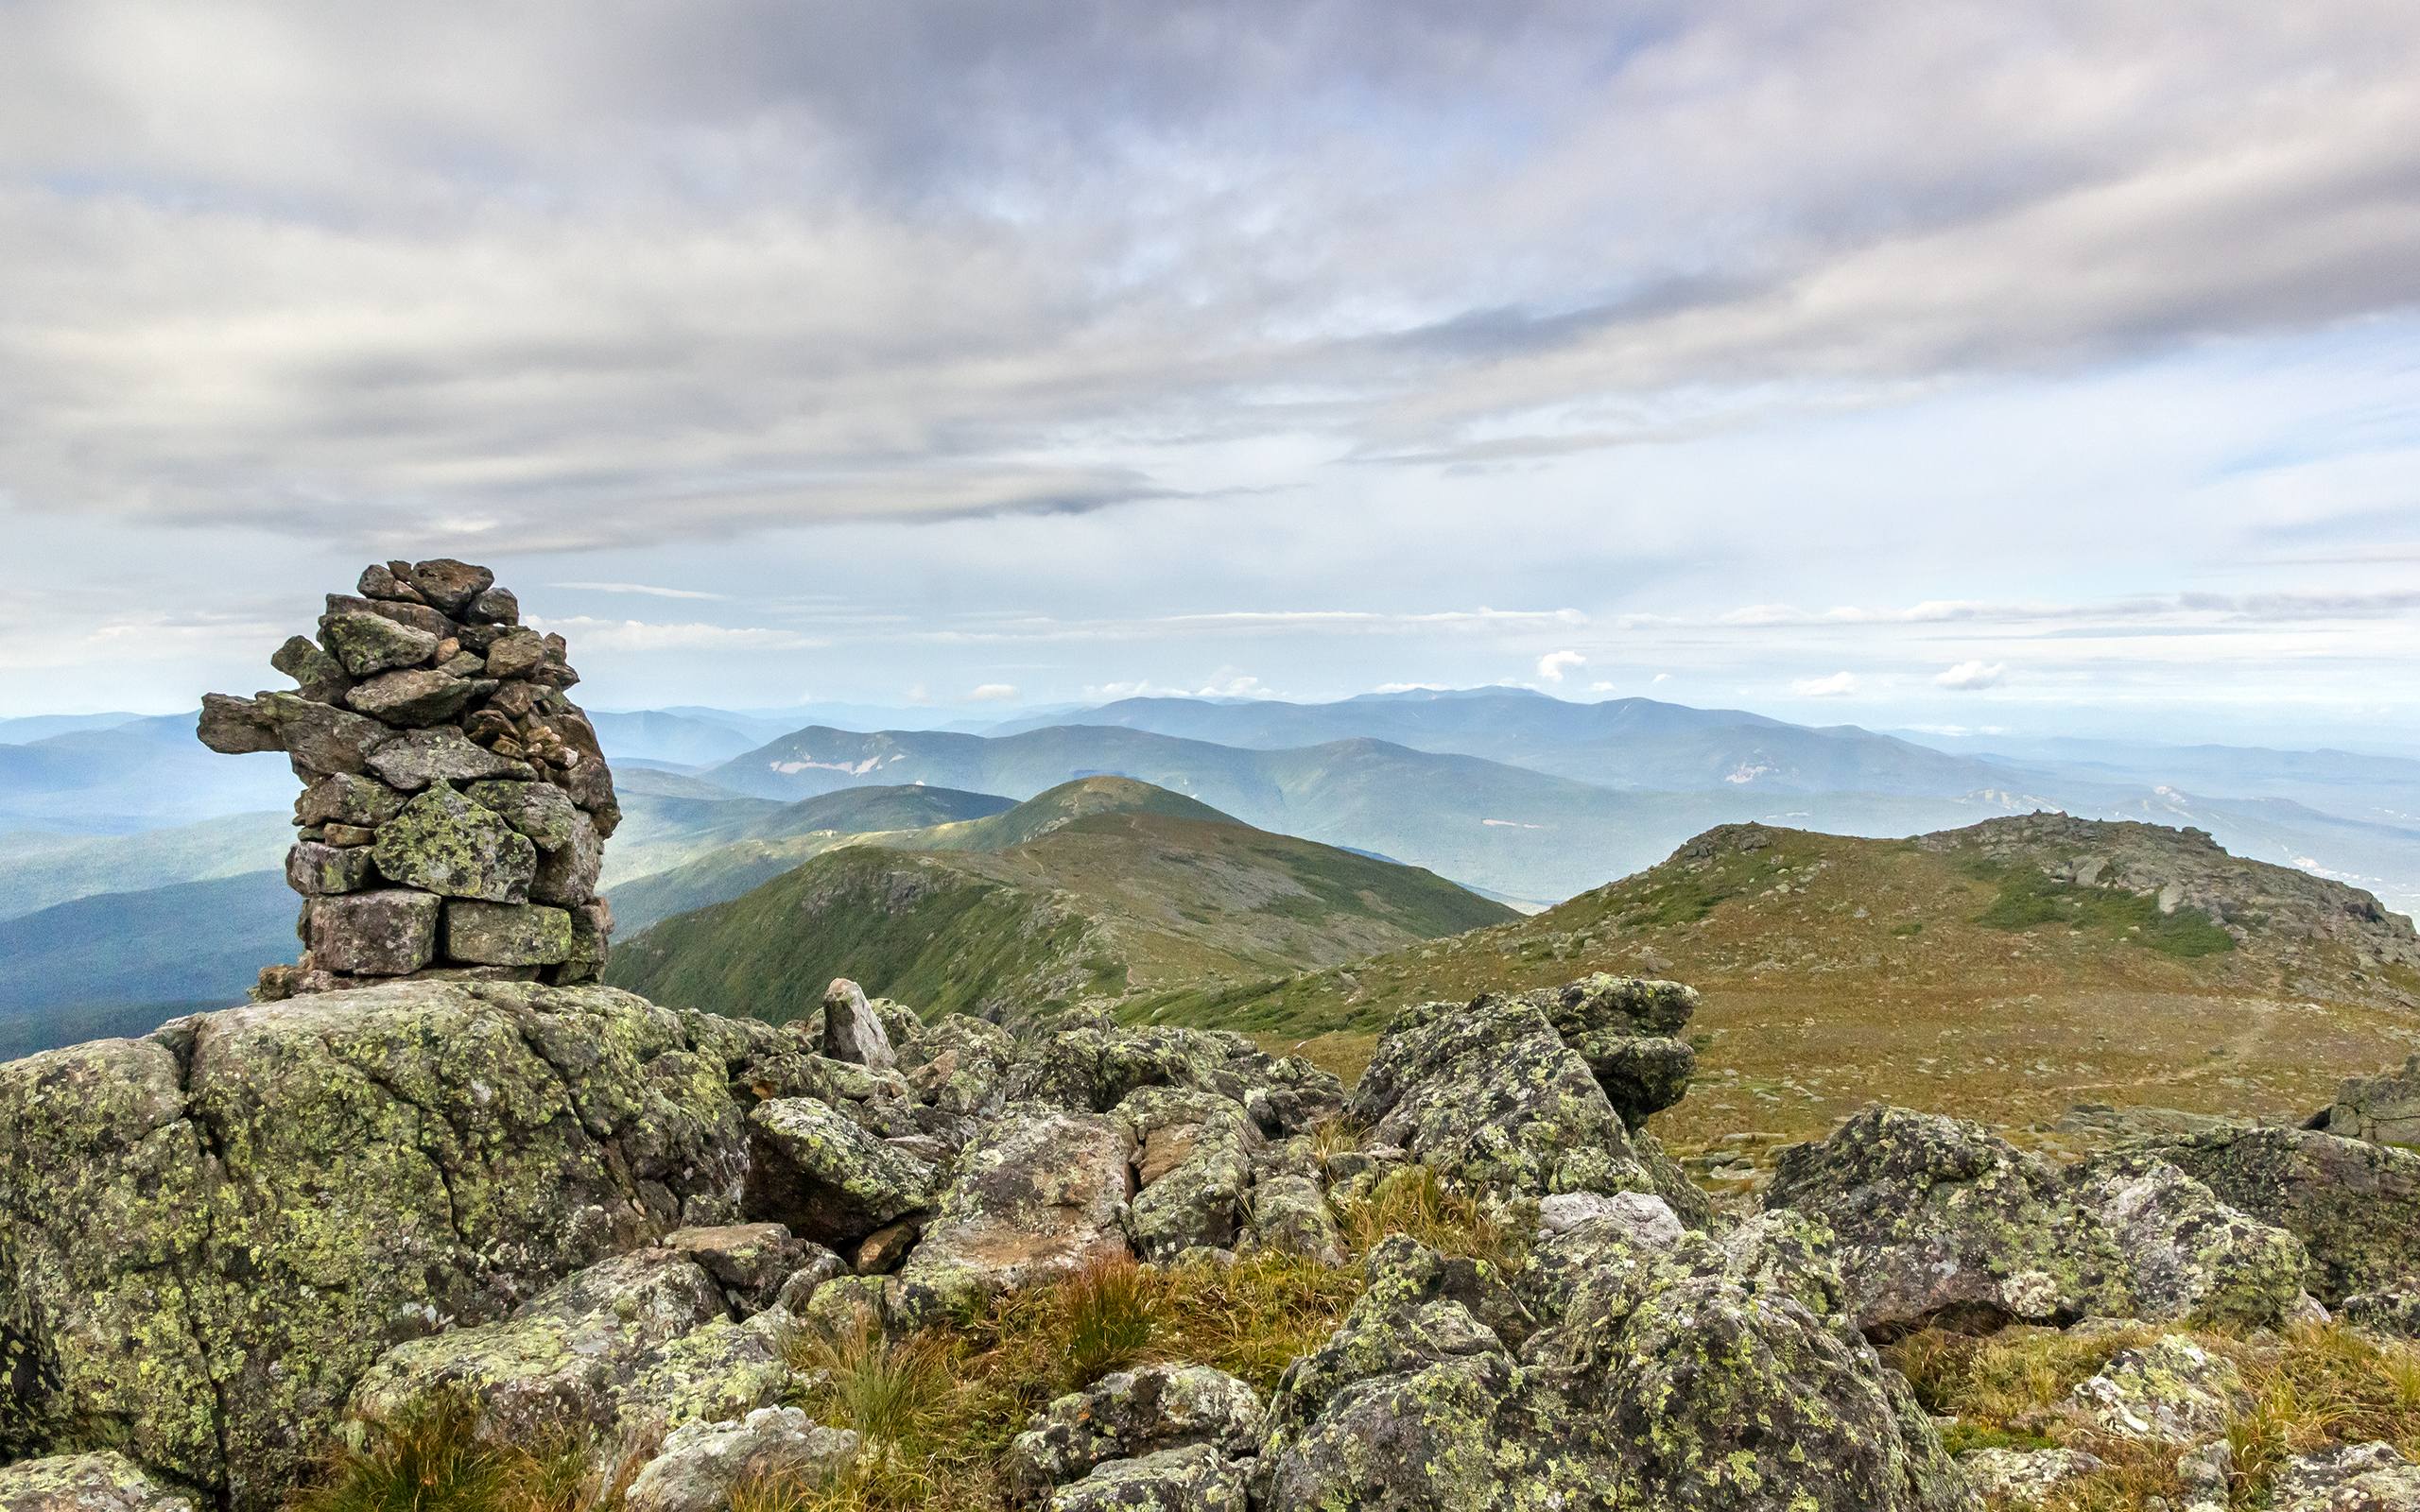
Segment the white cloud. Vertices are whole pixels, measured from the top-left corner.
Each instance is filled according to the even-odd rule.
[[[1657,672],[1651,680],[1651,684],[1661,684],[1671,679],[1671,674],[1668,672]]]
[[[1616,691],[1616,684],[1609,680],[1598,680],[1590,683],[1590,692],[1601,695],[1611,694]]]
[[[1427,682],[1392,681],[1379,684],[1372,691],[1383,695],[1391,695],[1420,691],[1449,691],[1450,684]]]
[[[615,582],[570,581],[549,583],[546,587],[562,590],[641,595],[682,600],[726,600],[730,595],[717,593],[680,589],[639,583]]]
[[[1567,672],[1585,664],[1588,658],[1579,651],[1566,649],[1551,652],[1540,658],[1536,664],[1536,675],[1547,682],[1561,683]]]
[[[573,648],[575,659],[582,649],[642,652],[683,651],[779,651],[821,648],[830,643],[777,628],[720,626],[701,623],[653,623],[635,620],[614,620],[586,616],[550,617],[530,616],[527,622],[537,630],[562,633]]]
[[[1962,662],[1945,670],[1934,678],[1935,684],[1947,689],[1968,691],[1986,689],[1996,686],[2003,680],[2006,669],[2004,663],[1984,662],[1979,659]]]
[[[1793,695],[1803,697],[1835,697],[1854,695],[1858,689],[1858,678],[1844,670],[1826,676],[1794,679],[1789,686]]]
[[[973,688],[967,696],[970,702],[1001,702],[1013,701],[1018,696],[1017,686],[1005,683],[984,683]]]

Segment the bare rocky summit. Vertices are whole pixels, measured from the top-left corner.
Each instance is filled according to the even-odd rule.
[[[283,750],[306,786],[295,807],[299,836],[287,858],[286,880],[306,901],[297,928],[305,948],[301,962],[265,970],[256,997],[332,990],[367,980],[427,976],[574,985],[596,980],[605,963],[612,914],[596,893],[604,841],[620,822],[613,781],[590,721],[564,692],[578,682],[562,638],[521,626],[517,599],[486,568],[441,558],[366,568],[354,595],[329,594],[315,637],[292,636],[270,660],[299,685],[293,692],[204,697],[199,738],[222,753]]]

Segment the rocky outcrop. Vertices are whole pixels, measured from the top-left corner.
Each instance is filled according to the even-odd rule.
[[[362,1377],[352,1395],[347,1417],[359,1423],[394,1426],[431,1400],[449,1400],[466,1406],[473,1433],[500,1443],[626,1442],[647,1430],[734,1419],[774,1403],[790,1379],[780,1346],[786,1316],[736,1321],[721,1290],[701,1266],[674,1249],[653,1248],[619,1256],[579,1271],[494,1323],[455,1329],[392,1348]]]
[[[2420,1154],[2312,1130],[2239,1125],[2151,1146],[2158,1156],[2201,1182],[2234,1208],[2295,1235],[2312,1261],[2311,1289],[2324,1301],[2393,1287],[2420,1273]]]
[[[83,1454],[50,1457],[0,1466],[0,1512],[199,1512],[199,1502],[188,1492],[163,1484],[119,1452],[101,1451]]]
[[[564,691],[578,682],[562,637],[520,627],[518,603],[483,567],[438,559],[367,568],[354,595],[330,594],[315,638],[291,637],[270,662],[298,683],[297,691],[204,698],[198,734],[213,749],[232,753],[283,750],[306,786],[295,808],[299,835],[286,862],[287,881],[305,900],[298,929],[305,948],[298,964],[267,968],[254,997],[271,999],[356,986],[364,979],[465,974],[575,985],[598,979],[613,925],[609,907],[595,895],[604,842],[620,821],[612,779],[589,720]]]
[[[2276,1479],[2273,1503],[2277,1512],[2420,1512],[2420,1467],[2388,1443],[2373,1442],[2292,1457]]]
[[[1202,1366],[1163,1365],[1110,1374],[1087,1388],[1054,1400],[1010,1447],[1007,1469],[1011,1489],[1029,1502],[1040,1502],[1059,1486],[1089,1477],[1098,1466],[1200,1445],[1216,1460],[1256,1453],[1265,1427],[1264,1404],[1248,1384],[1220,1371]]]
[[[140,1040],[102,1040],[0,1066],[0,1458],[113,1445],[145,1466],[248,1507],[268,1506],[321,1444],[357,1379],[390,1346],[449,1327],[495,1320],[573,1270],[685,1225],[735,1219],[748,1152],[733,1075],[774,1031],[670,1011],[611,988],[417,982],[295,999],[182,1021]]]
[[[2144,1348],[2120,1350],[2099,1373],[2076,1385],[2071,1400],[2075,1411],[2092,1429],[2114,1437],[2187,1444],[2221,1435],[2244,1391],[2237,1366],[2187,1338],[2171,1333]]]
[[[1978,1125],[1940,1116],[1876,1107],[1853,1116],[1825,1142],[1783,1150],[1765,1205],[1820,1217],[1834,1228],[1853,1314],[1869,1333],[1883,1340],[1929,1325],[1985,1330],[2014,1321],[2061,1325],[2092,1315],[2273,1325],[2293,1314],[2303,1300],[2308,1267],[2302,1246],[2291,1233],[2239,1211],[2173,1165],[2141,1153],[2098,1158],[2067,1172],[2015,1148]]]
[[[2420,1150],[2420,1055],[2413,1055],[2399,1071],[2346,1079],[2335,1101],[2314,1125],[2331,1135]]]
[[[1722,1244],[1691,1232],[1667,1252],[1643,1249],[1586,1227],[1545,1240],[1530,1268],[1509,1278],[1483,1263],[1447,1260],[1398,1235],[1371,1255],[1368,1288],[1333,1339],[1288,1368],[1270,1407],[1271,1430],[1255,1469],[1259,1505],[1337,1509],[1514,1509],[1558,1505],[1657,1506],[1682,1510],[1965,1509],[1972,1499],[1904,1382],[1883,1366],[1840,1309],[1840,1280],[1820,1263],[1820,1236],[1767,1216]]]
[[[939,1316],[994,1295],[1076,1274],[1088,1267],[1132,1256],[1124,1224],[1132,1185],[1132,1141],[1125,1125],[1104,1115],[1011,1108],[959,1156],[957,1174],[898,1276],[906,1316]]]
[[[1691,1222],[1704,1222],[1705,1203],[1637,1125],[1680,1093],[1668,1080],[1673,1063],[1685,1087],[1687,1047],[1666,1033],[1685,1023],[1696,994],[1673,985],[1597,976],[1557,990],[1516,997],[1484,996],[1467,1005],[1434,1003],[1405,1009],[1391,1022],[1344,1110],[1371,1145],[1398,1150],[1461,1190],[1500,1202],[1537,1199],[1559,1194],[1639,1192],[1662,1194]],[[1649,1047],[1634,1057],[1620,1052],[1624,1045]],[[1651,1077],[1642,1068],[1659,1064],[1668,1071]]]
[[[835,1480],[855,1458],[860,1445],[856,1433],[817,1425],[797,1408],[764,1407],[735,1420],[689,1423],[668,1433],[654,1456],[634,1476],[622,1498],[623,1512],[720,1512],[731,1504],[734,1490],[744,1484],[777,1479],[783,1484],[811,1490]]]

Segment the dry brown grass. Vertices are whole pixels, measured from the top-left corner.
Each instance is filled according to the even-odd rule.
[[[1944,1435],[1953,1450],[1992,1445],[2031,1449],[2058,1443],[2086,1451],[2104,1461],[2105,1470],[2063,1488],[2048,1505],[2051,1512],[2113,1512],[2143,1506],[2150,1496],[2179,1497],[2175,1445],[2145,1445],[2092,1432],[2060,1410],[2075,1385],[2100,1370],[2118,1350],[2146,1344],[2167,1330],[2146,1328],[2081,1334],[2017,1328],[1982,1339],[1927,1330],[1890,1346],[1885,1356],[1907,1374],[1927,1410],[1957,1418]],[[2420,1345],[2383,1341],[2332,1324],[2249,1335],[2192,1330],[2196,1342],[2236,1363],[2245,1393],[2225,1428],[2235,1457],[2233,1505],[2245,1508],[2264,1506],[2275,1476],[2289,1456],[2346,1443],[2384,1441],[2420,1456]]]

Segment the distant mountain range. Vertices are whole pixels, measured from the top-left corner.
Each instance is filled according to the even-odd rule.
[[[785,712],[681,708],[596,716],[624,797],[625,823],[608,850],[604,882],[631,934],[669,916],[732,899],[838,845],[980,818],[1077,779],[1114,775],[1151,783],[1264,830],[1424,868],[1492,898],[1542,908],[1653,865],[1697,833],[1739,820],[1871,837],[1903,836],[2038,809],[2204,828],[2237,853],[2354,883],[2410,911],[2420,895],[2420,761],[2356,753],[1903,733],[1795,726],[1752,713],[1633,699],[1574,704],[1516,688],[1374,696],[1323,704],[1151,697],[1024,716],[986,731],[840,728],[839,714],[900,714],[899,711],[825,708],[838,722],[788,729]],[[207,912],[249,886],[272,899],[295,781],[279,756],[220,757],[198,745],[190,717],[100,714],[9,721],[0,741],[0,922],[92,899],[123,926],[118,980],[180,1005],[239,990],[251,974],[178,961],[181,930],[232,937]],[[16,933],[0,949],[21,1008],[101,1003],[38,933]],[[253,964],[289,956],[287,902],[228,915]],[[90,912],[59,916],[69,938]],[[213,881],[231,884],[221,894],[179,890]]]
[[[1089,778],[1062,785],[994,816],[829,850],[730,901],[673,918],[617,946],[607,980],[667,1004],[786,1022],[819,1005],[825,982],[840,974],[929,1010],[962,1009],[1002,1018],[1085,999],[1114,1001],[1159,988],[1263,978],[1269,971],[1326,963],[1512,919],[1512,912],[1426,872],[1249,826],[1195,800],[1123,778]]]

